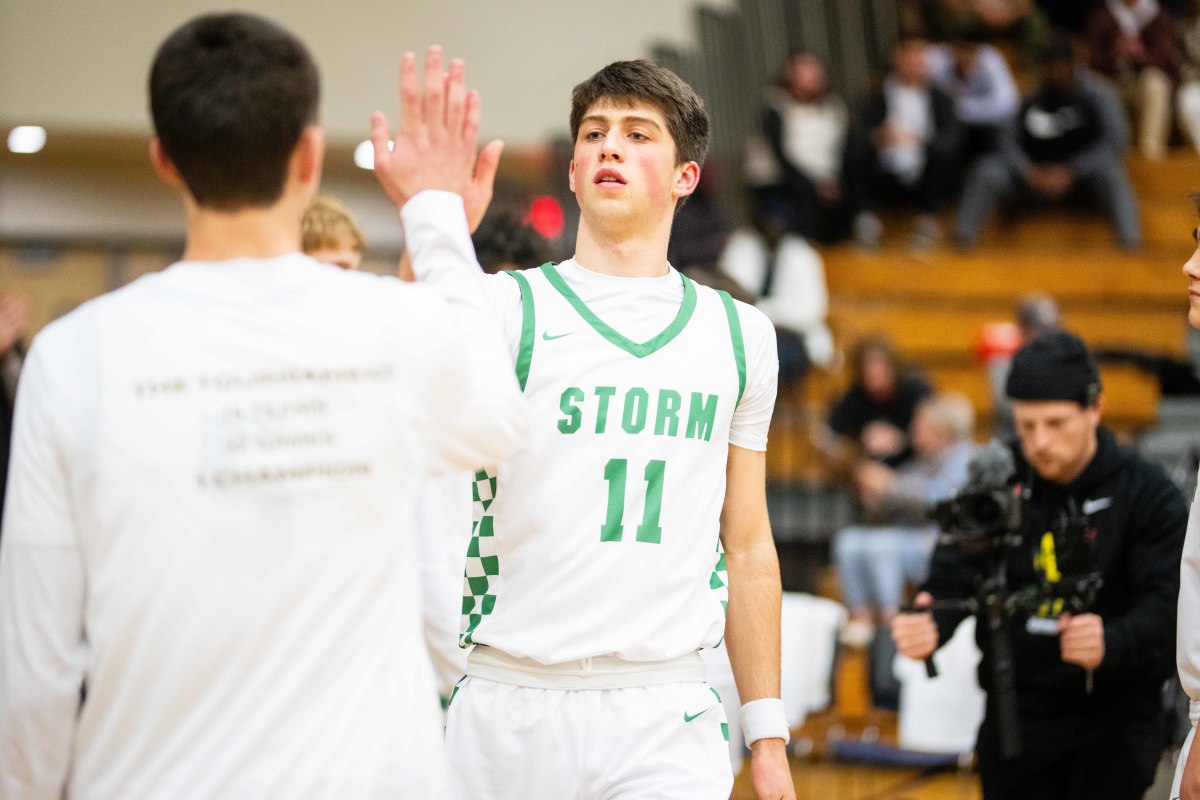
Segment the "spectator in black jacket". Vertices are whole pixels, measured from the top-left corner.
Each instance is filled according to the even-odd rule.
[[[1014,609],[1005,628],[1012,646],[1012,672],[1020,750],[1014,758],[1003,756],[993,648],[982,621],[976,636],[984,656],[978,673],[989,702],[976,745],[985,800],[1053,798],[1057,800],[1139,800],[1151,782],[1166,739],[1161,689],[1175,665],[1174,639],[1181,550],[1188,512],[1183,497],[1164,472],[1118,444],[1107,430],[1100,427],[1101,383],[1095,360],[1082,342],[1069,332],[1046,333],[1016,353],[1007,383],[1019,438],[1014,481],[1028,493],[1019,540],[1004,551],[1008,587],[1050,586],[1079,569],[1068,567],[1081,553],[1064,549],[1063,537],[1053,535],[1069,511],[1086,516],[1081,571],[1098,570],[1103,582],[1086,612],[1073,613],[1061,601]],[[942,600],[975,596],[984,570],[980,556],[969,556],[952,544],[935,549],[929,578],[914,605],[921,609]],[[963,613],[937,610],[898,615],[892,628],[899,653],[924,659],[951,636]]]
[[[999,204],[1024,205],[1083,200],[1099,205],[1111,216],[1120,247],[1132,251],[1140,248],[1141,232],[1136,199],[1123,165],[1123,153],[1128,141],[1128,125],[1120,103],[1111,88],[1079,67],[1070,41],[1060,37],[1044,58],[1042,84],[1022,105],[1011,126],[1002,134],[1000,153],[980,159],[967,176],[955,226],[955,242],[961,249],[974,249],[985,220]]]
[[[868,142],[862,191],[865,210],[858,214],[854,225],[856,238],[861,246],[876,247],[882,239],[882,224],[875,211],[882,202],[901,202],[914,206],[919,213],[910,244],[916,249],[927,249],[940,243],[941,234],[936,215],[946,202],[952,185],[960,138],[954,100],[931,81],[927,41],[917,36],[905,36],[898,41],[893,52],[892,70],[884,79],[882,89],[867,104],[863,117]]]
[[[836,469],[848,467],[863,458],[881,462],[894,469],[914,454],[908,434],[918,404],[931,393],[931,387],[923,378],[906,373],[894,343],[886,334],[878,333],[863,338],[855,345],[850,358],[853,377],[853,384],[834,404],[829,414],[827,436],[822,448]]]
[[[847,238],[854,214],[859,210],[858,170],[850,142],[850,116],[843,98],[829,88],[825,63],[816,53],[796,50],[784,61],[777,81],[765,90],[761,123],[764,140],[748,142],[747,178],[753,188],[756,218],[776,218],[785,213],[791,232],[822,243],[832,243]]]

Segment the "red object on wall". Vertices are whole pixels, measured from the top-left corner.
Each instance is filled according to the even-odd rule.
[[[1016,324],[1009,322],[994,322],[983,325],[975,339],[974,348],[976,358],[981,361],[986,361],[996,357],[1010,357],[1022,346],[1022,337],[1020,329]]]
[[[539,234],[548,239],[554,239],[561,235],[565,224],[565,218],[563,210],[559,202],[553,196],[536,196],[531,201],[525,221]]]

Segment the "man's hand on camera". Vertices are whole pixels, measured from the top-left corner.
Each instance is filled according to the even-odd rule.
[[[930,611],[924,610],[919,612],[898,614],[892,621],[892,634],[898,653],[914,660],[923,660],[933,654],[938,645],[938,632]],[[914,600],[913,606],[917,609],[929,609],[934,600],[928,592],[921,592]]]
[[[1068,613],[1061,616],[1059,622],[1061,657],[1064,662],[1077,665],[1086,670],[1095,670],[1103,660],[1105,652],[1103,621],[1101,617],[1095,614],[1072,615]]]

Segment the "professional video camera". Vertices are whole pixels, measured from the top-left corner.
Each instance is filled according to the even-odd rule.
[[[1025,497],[1021,487],[1012,484],[1015,467],[1011,452],[994,440],[978,451],[969,463],[967,484],[952,497],[935,504],[929,509],[929,516],[936,521],[943,532],[943,542],[949,538],[969,551],[988,547],[1015,545],[1019,540]]]
[[[968,483],[953,497],[933,505],[928,512],[942,530],[938,544],[957,548],[968,558],[981,564],[974,597],[962,599],[935,599],[932,610],[956,611],[976,615],[988,633],[993,675],[992,699],[998,712],[1002,751],[1007,758],[1020,752],[1013,678],[1012,646],[1008,634],[1008,619],[1018,614],[1030,615],[1029,631],[1057,634],[1056,616],[1062,612],[1083,613],[1090,608],[1102,583],[1088,534],[1087,518],[1070,502],[1048,529],[1040,532],[1040,580],[1030,585],[1009,587],[1005,563],[1010,553],[1024,545],[1029,489],[1015,480],[1015,464],[1010,450],[995,440],[979,450],[968,466]],[[937,675],[931,659],[925,661],[930,678]],[[1034,631],[1040,622],[1046,630]]]
[[[1015,466],[1011,450],[994,440],[978,451],[969,464],[967,484],[952,497],[932,505],[928,513],[941,529],[939,544],[956,547],[965,554],[995,553],[1002,567],[1005,552],[1022,546],[1028,489],[1014,481]],[[1068,504],[1042,534],[1042,580],[1032,585],[991,587],[1004,589],[1005,612],[1010,615],[1020,612],[1035,614],[1049,603],[1054,610],[1081,613],[1089,609],[1102,583],[1088,535],[1087,517],[1068,499]]]

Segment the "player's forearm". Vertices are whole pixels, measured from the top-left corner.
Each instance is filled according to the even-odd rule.
[[[406,203],[401,212],[405,233],[406,250],[415,279],[422,283],[438,287],[450,302],[487,317],[492,314],[483,284],[483,274],[475,255],[461,198],[449,192],[425,191]]]
[[[778,560],[768,529],[765,536],[758,537],[756,542],[744,550],[730,550],[725,554],[729,580],[729,601],[726,625],[726,643],[740,698],[745,703],[764,698],[778,698],[780,694],[780,636],[781,590]]]

